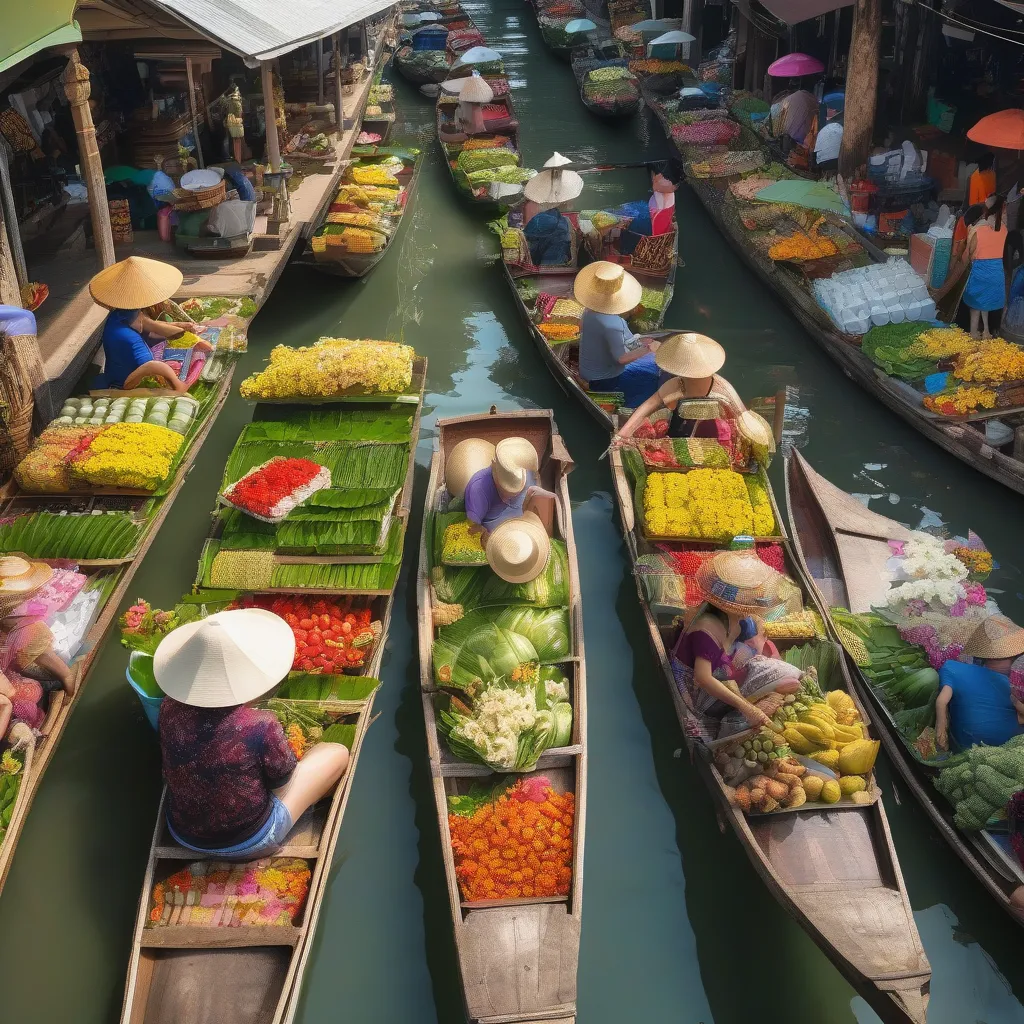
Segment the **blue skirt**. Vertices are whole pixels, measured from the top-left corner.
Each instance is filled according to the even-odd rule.
[[[1006,292],[1004,267],[1002,259],[992,258],[991,259],[975,260],[972,264],[969,278],[964,292],[962,301],[973,310],[984,311],[1002,310],[1005,306]]]
[[[614,377],[589,382],[589,390],[593,392],[623,392],[625,406],[631,409],[635,409],[654,394],[658,389],[662,381],[662,372],[656,363],[654,353],[648,354],[626,365],[621,373]]]

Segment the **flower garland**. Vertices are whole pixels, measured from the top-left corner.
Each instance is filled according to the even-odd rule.
[[[980,408],[991,409],[995,407],[998,395],[991,388],[960,386],[949,392],[924,396],[923,401],[924,406],[931,411],[945,415],[965,415]]]

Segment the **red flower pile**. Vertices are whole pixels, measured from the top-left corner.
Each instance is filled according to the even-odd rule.
[[[329,485],[329,478],[324,467],[308,459],[276,457],[251,471],[226,490],[223,496],[231,505],[257,517],[271,520],[283,517],[302,500],[308,497],[308,493],[301,493],[301,498],[295,492],[303,492],[323,476],[328,476],[325,486]],[[314,486],[310,492],[319,488]]]
[[[334,601],[287,596],[273,597],[265,596],[244,599],[237,607],[259,607],[269,610],[283,618],[292,629],[296,642],[296,652],[292,670],[318,674],[337,674],[364,666],[378,633],[371,626],[372,613],[369,607],[353,608],[352,600]]]

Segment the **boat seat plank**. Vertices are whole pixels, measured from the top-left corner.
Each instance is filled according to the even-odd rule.
[[[301,928],[281,925],[262,926],[220,927],[193,925],[174,926],[170,925],[144,929],[140,942],[142,948],[199,948],[262,946],[293,946],[301,935]]]
[[[286,845],[274,855],[278,857],[314,858],[318,855],[320,841],[329,806],[329,801],[322,801],[303,814],[286,837]],[[164,819],[159,841],[154,850],[154,854],[157,859],[167,859],[197,861],[208,859],[216,859],[186,848],[175,842]]]
[[[269,949],[161,953],[154,958],[148,998],[130,1024],[271,1024],[288,968],[288,953]]]
[[[569,915],[564,904],[542,904],[532,906],[469,912],[465,917],[459,938],[467,1007],[471,1018],[513,1016],[542,1012],[550,1014],[553,1007],[572,1006],[576,998],[576,978],[579,941],[579,919]]]

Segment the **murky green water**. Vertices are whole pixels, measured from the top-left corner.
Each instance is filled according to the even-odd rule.
[[[601,430],[558,388],[522,331],[482,223],[459,205],[432,137],[432,105],[399,82],[400,138],[418,135],[430,157],[400,245],[367,280],[350,284],[290,270],[255,323],[243,372],[253,369],[275,343],[304,343],[323,334],[402,338],[431,360],[416,493],[423,493],[435,418],[503,407],[552,407],[577,466],[570,483],[581,563],[589,669],[589,797],[583,930],[578,980],[581,1023],[766,1021],[865,1022],[877,1019],[764,889],[731,833],[720,835],[707,792],[678,752],[682,741],[668,694],[649,650],[615,515]],[[119,1017],[132,925],[160,788],[157,744],[124,680],[125,653],[111,642],[99,662],[31,812],[0,907],[0,1020],[30,1024],[105,1024]],[[449,1024],[463,1019],[417,697],[412,549],[408,551],[376,709],[380,714],[365,743],[305,984],[302,1024]],[[796,384],[810,416],[806,456],[837,485],[876,497],[872,507],[912,524],[942,520],[961,533],[971,526],[989,542],[1002,566],[990,579],[1007,613],[1024,616],[1018,519],[1020,499],[933,446],[844,378],[770,294],[747,274],[691,194],[679,194],[683,267],[666,326],[706,331],[727,346],[727,374],[745,397]],[[938,1024],[1024,1022],[1021,932],[990,901],[883,763],[879,775],[903,871],[934,972],[930,1020]],[[537,167],[556,148],[574,157],[624,162],[663,156],[666,144],[654,122],[643,118],[615,127],[593,119],[578,102],[570,70],[543,50],[530,9],[516,0],[497,0],[472,14],[511,68],[527,161]],[[136,581],[135,592],[165,606],[190,586],[223,463],[251,409],[236,396],[227,404]],[[585,205],[647,194],[641,170],[589,177]]]

